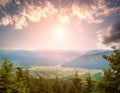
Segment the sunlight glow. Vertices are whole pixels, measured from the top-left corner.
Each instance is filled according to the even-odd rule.
[[[54,36],[56,40],[64,40],[66,36],[66,28],[62,26],[59,26],[55,28],[54,31]]]

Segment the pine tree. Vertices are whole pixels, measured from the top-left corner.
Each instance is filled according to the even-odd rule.
[[[0,93],[13,93],[13,92],[15,89],[16,88],[15,83],[13,69],[13,64],[11,63],[10,62],[7,58],[4,58],[3,61],[3,63],[0,68]]]
[[[116,47],[113,47],[114,51],[113,49],[114,54],[110,55],[111,56],[103,55],[103,58],[109,61],[110,63],[110,68],[104,70],[104,75],[101,80],[98,84],[98,91],[100,91],[102,93],[120,93],[120,49],[116,49]]]
[[[40,78],[36,79],[36,83],[35,86],[36,84],[37,93],[50,93],[51,91],[48,84],[46,79],[40,76],[38,77]]]
[[[79,77],[78,72],[77,70],[76,73],[75,72],[74,77],[72,81],[72,84],[69,89],[69,93],[81,93],[82,91],[82,79]]]
[[[68,91],[68,86],[65,82],[62,86],[62,93],[67,93]]]
[[[20,67],[15,68],[17,69],[16,72],[16,80],[17,84],[16,82],[17,86],[17,90],[16,88],[17,92],[18,93],[26,93],[26,84],[24,78],[24,72],[22,68],[23,67],[18,66]]]
[[[27,90],[27,93],[34,93],[35,92],[34,88],[35,90],[34,80],[32,76],[31,76],[29,71],[27,67],[26,70],[24,72],[24,78]]]
[[[56,75],[56,77],[55,81],[53,85],[53,89],[54,93],[62,93],[62,88],[61,83],[58,77]]]
[[[86,80],[86,86],[85,84],[86,89],[85,87],[86,93],[91,93],[93,90],[93,81],[91,77],[91,75],[92,74],[88,73],[88,77],[84,80]]]

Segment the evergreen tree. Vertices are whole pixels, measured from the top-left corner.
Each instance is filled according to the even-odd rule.
[[[98,84],[98,91],[100,91],[100,93],[120,93],[120,49],[118,49],[115,47],[113,47],[114,51],[113,49],[114,54],[110,55],[111,56],[103,55],[103,58],[109,61],[110,63],[110,68],[105,70],[104,71],[104,75],[101,80]]]
[[[47,83],[47,80],[40,76],[38,80],[37,78],[37,85],[36,83],[37,87],[37,93],[51,93],[51,91],[49,87],[49,83]]]
[[[29,71],[27,67],[26,70],[24,72],[24,78],[27,90],[27,93],[34,93],[35,92],[35,88],[34,81],[33,77],[31,76]]]
[[[72,84],[69,89],[69,93],[81,93],[82,91],[82,79],[79,77],[78,72],[77,70],[76,73],[75,72],[74,77],[72,81]]]
[[[62,88],[61,83],[58,77],[56,75],[56,77],[55,81],[53,85],[53,89],[54,93],[62,93]]]
[[[85,93],[91,93],[93,90],[93,81],[91,77],[91,75],[92,74],[88,73],[88,77],[86,78],[85,79],[86,83],[85,88],[86,86],[85,90]]]
[[[16,88],[15,83],[13,69],[13,64],[11,63],[10,62],[7,58],[4,58],[3,61],[3,63],[0,68],[0,93],[13,93],[13,92],[15,89]]]
[[[68,91],[68,86],[65,82],[62,86],[62,93],[67,93]]]
[[[18,66],[20,67],[15,68],[17,69],[16,72],[16,80],[17,84],[16,82],[17,86],[17,93],[26,93],[26,86],[24,78],[24,72],[22,68],[23,67]]]

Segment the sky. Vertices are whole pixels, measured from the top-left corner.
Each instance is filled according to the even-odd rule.
[[[98,49],[109,49],[112,45],[119,46],[120,44],[120,0],[0,0],[0,49],[15,50],[33,50],[54,49],[75,50],[84,51]]]

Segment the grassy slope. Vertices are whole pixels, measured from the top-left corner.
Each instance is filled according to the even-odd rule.
[[[62,79],[66,80],[72,78],[76,70],[77,71],[79,72],[80,77],[87,77],[88,73],[90,72],[93,79],[99,79],[100,78],[102,74],[102,70],[98,70],[94,69],[90,70],[90,69],[74,68],[68,68],[53,66],[35,66],[30,68],[30,72],[33,76],[37,77],[42,76],[46,78],[55,78],[57,76]]]

